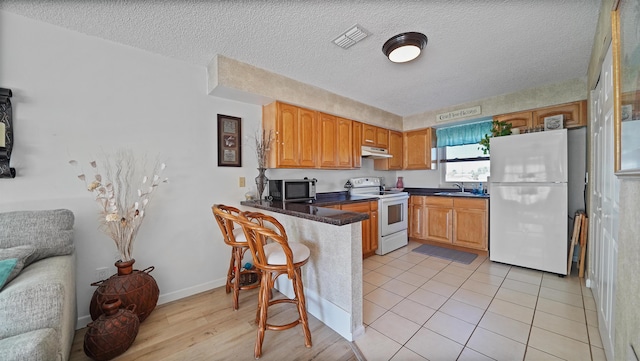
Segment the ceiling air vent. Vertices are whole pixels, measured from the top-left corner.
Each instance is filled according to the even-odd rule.
[[[360,25],[356,25],[339,36],[332,41],[338,46],[347,49],[356,43],[367,37],[369,35]]]

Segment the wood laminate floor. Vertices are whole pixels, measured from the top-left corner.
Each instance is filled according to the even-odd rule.
[[[257,289],[241,292],[239,310],[232,310],[232,295],[225,293],[224,286],[216,289],[158,306],[140,326],[139,332],[132,346],[123,354],[114,360],[120,361],[127,360],[254,360],[254,349],[257,327],[254,322],[257,304]],[[336,360],[353,361],[358,360],[354,346],[334,331],[309,314],[309,320],[313,344],[312,348],[305,348],[301,325],[285,331],[266,331],[261,360]],[[293,304],[280,304],[269,308],[269,322],[275,324],[287,323],[298,318]],[[87,327],[76,331],[69,361],[91,360],[83,352],[83,342]]]

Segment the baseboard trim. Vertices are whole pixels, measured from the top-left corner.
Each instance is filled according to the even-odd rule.
[[[351,314],[334,304],[322,298],[315,292],[305,288],[305,296],[307,303],[307,311],[331,328],[347,340],[351,342],[365,333],[365,327],[361,325],[352,331],[351,326],[352,319]],[[226,278],[186,288],[159,296],[158,305],[171,302],[219,287],[224,286],[226,282]],[[289,280],[283,277],[277,279],[275,288],[288,297],[293,298],[294,294],[292,286]],[[85,327],[92,321],[90,315],[84,315],[77,318],[76,329],[80,329]]]
[[[174,301],[203,292],[219,287],[226,285],[226,277],[225,279],[215,280],[217,281],[208,282],[169,293],[160,295],[158,302],[158,306],[159,305]]]
[[[165,294],[160,294],[157,305],[159,305],[171,302],[216,288],[226,285],[226,278],[213,281],[186,288],[176,291]],[[76,330],[86,327],[92,320],[90,315],[84,315],[79,317],[78,318],[76,324]]]

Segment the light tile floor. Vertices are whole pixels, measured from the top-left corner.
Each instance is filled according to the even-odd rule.
[[[591,292],[577,276],[562,278],[554,274],[491,262],[487,257],[478,256],[470,266],[412,252],[420,243],[410,242],[408,246],[383,256],[376,255],[365,259],[363,264],[364,294],[363,317],[367,332],[354,341],[367,361],[390,360],[396,361],[417,360],[443,361],[452,360],[470,361],[491,360],[580,360],[606,361],[598,329],[595,303]]]

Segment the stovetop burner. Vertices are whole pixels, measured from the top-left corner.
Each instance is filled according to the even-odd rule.
[[[395,197],[408,197],[408,193],[400,191],[387,191],[381,190],[381,179],[378,177],[360,177],[358,178],[350,178],[346,183],[345,187],[349,188],[349,194],[352,196],[375,196],[380,198]]]

